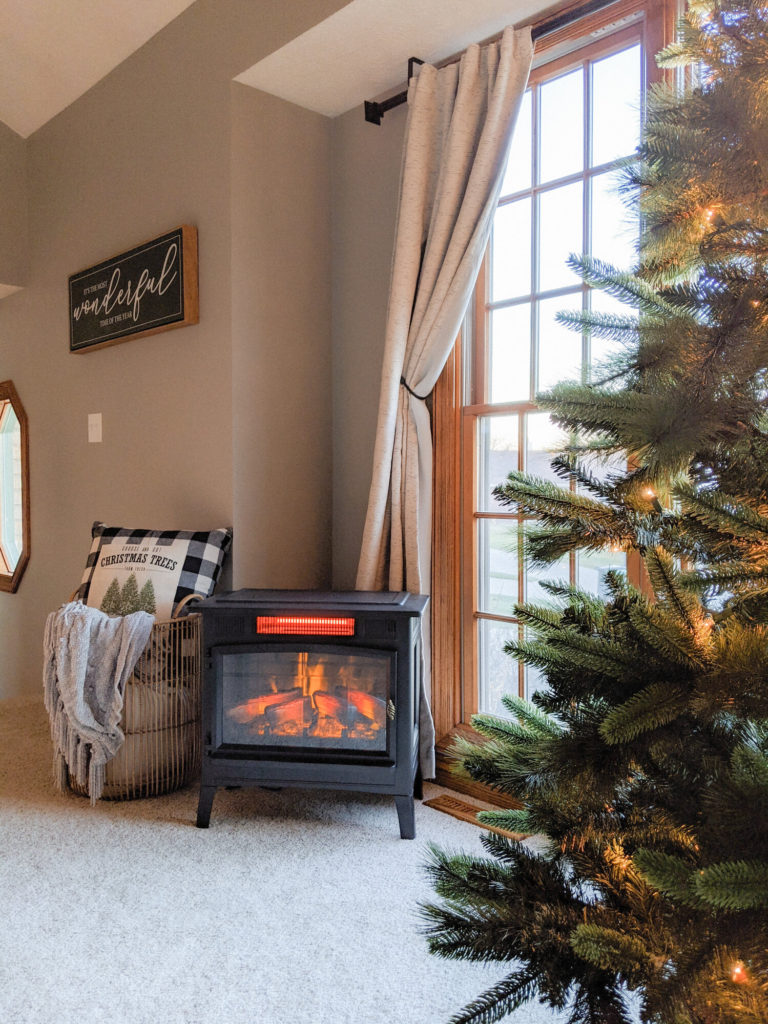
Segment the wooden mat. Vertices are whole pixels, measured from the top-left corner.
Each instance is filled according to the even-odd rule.
[[[476,816],[480,808],[454,797],[446,795],[438,795],[440,796],[423,801],[425,805],[448,814],[458,819],[470,822],[480,828],[513,839],[521,839],[526,838],[524,834],[517,833],[484,824],[478,821]]]

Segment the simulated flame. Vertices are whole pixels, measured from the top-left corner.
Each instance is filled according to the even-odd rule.
[[[280,690],[280,683],[275,678],[263,681],[271,690],[227,709],[228,718],[246,727],[252,736],[286,736],[320,737],[348,741],[373,740],[386,724],[386,701],[345,681],[343,671],[335,673],[331,682],[326,677],[324,664],[309,665],[304,655],[293,685]]]

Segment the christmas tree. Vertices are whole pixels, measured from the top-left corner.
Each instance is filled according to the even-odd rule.
[[[481,813],[483,823],[541,837],[538,844],[485,835],[486,858],[433,850],[428,869],[439,899],[423,907],[431,951],[441,956],[502,963],[507,974],[452,1021],[489,1024],[534,998],[568,1012],[572,1022],[619,1024],[632,1020],[630,992],[641,1019],[666,1024],[750,1024],[768,1021],[768,352],[768,9],[758,2],[691,2],[678,41],[659,56],[661,66],[687,68],[685,88],[653,87],[638,161],[626,171],[626,192],[640,206],[643,228],[638,266],[630,273],[587,259],[572,260],[588,284],[623,300],[626,315],[563,314],[562,321],[618,343],[620,354],[592,372],[591,384],[559,385],[540,402],[574,440],[555,460],[563,487],[515,473],[495,493],[510,507],[538,520],[529,540],[529,558],[542,566],[575,549],[639,551],[646,569],[646,586],[637,590],[617,571],[606,575],[607,601],[567,585],[550,584],[551,604],[516,609],[531,639],[507,645],[509,653],[544,671],[548,684],[528,701],[505,697],[509,720],[480,714],[473,723],[486,741],[458,744],[457,755],[471,776],[523,801],[523,810]],[[600,473],[602,461],[624,453],[627,469]]]
[[[140,609],[138,582],[134,573],[130,573],[121,590],[121,599],[120,614],[124,616],[132,613]]]
[[[102,600],[100,607],[101,611],[110,616],[118,616],[122,614],[122,603],[120,587],[116,576],[111,582]]]
[[[156,604],[154,587],[150,577],[142,587],[140,593],[139,591],[137,610],[143,610],[150,614],[155,614],[156,610]]]

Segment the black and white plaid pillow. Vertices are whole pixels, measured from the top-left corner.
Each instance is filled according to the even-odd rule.
[[[219,577],[225,557],[231,546],[232,529],[224,528],[207,531],[159,531],[110,527],[101,522],[94,522],[92,529],[93,541],[77,596],[88,605],[98,607],[110,614],[125,614],[140,609],[154,613],[158,619],[170,618],[181,601],[190,594],[210,596]]]

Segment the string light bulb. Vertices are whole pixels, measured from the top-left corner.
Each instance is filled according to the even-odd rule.
[[[654,489],[650,486],[646,486],[642,491],[642,495],[651,502],[655,511],[661,514],[662,510],[662,507]]]
[[[734,983],[739,984],[746,983],[748,979],[746,970],[741,962],[738,962],[733,965],[731,972],[731,979]]]

